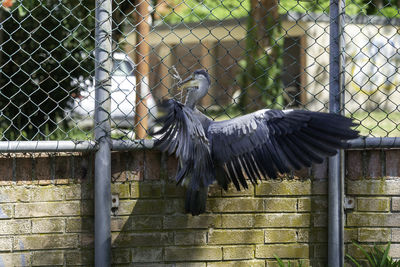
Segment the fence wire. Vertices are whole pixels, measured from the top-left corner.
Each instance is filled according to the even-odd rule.
[[[289,0],[273,1],[251,1],[247,0],[209,1],[139,0],[135,1],[112,1],[112,62],[109,118],[112,126],[111,138],[125,140],[148,139],[157,127],[155,119],[158,115],[157,102],[163,99],[174,97],[184,102],[184,93],[177,91],[177,81],[188,76],[196,69],[205,68],[211,76],[212,86],[198,108],[206,114],[216,120],[228,119],[263,108],[303,108],[316,111],[327,111],[329,96],[329,1],[302,2]],[[94,140],[95,81],[94,74],[94,63],[95,2],[85,0],[3,1],[0,13],[1,26],[0,31],[0,141],[65,140]],[[400,16],[396,2],[351,0],[347,2],[344,30],[345,46],[342,53],[345,57],[344,113],[361,124],[357,128],[364,136],[383,137],[400,136],[400,111],[397,105],[400,101],[399,76]]]

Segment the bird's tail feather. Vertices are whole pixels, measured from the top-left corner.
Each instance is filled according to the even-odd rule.
[[[206,201],[208,193],[208,187],[201,187],[200,186],[198,190],[193,190],[193,189],[189,187],[186,192],[185,208],[185,212],[187,213],[191,213],[193,215],[198,215],[205,212],[206,206]]]

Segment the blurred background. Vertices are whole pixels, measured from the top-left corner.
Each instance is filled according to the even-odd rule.
[[[327,111],[329,94],[329,0],[304,2],[289,0],[272,0],[178,1],[174,0],[132,1],[115,0],[112,7],[112,52],[111,93],[111,109],[109,113],[113,139],[147,139],[157,125],[154,120],[158,112],[156,103],[162,99],[174,97],[184,102],[184,96],[176,91],[177,72],[182,79],[201,67],[207,69],[212,79],[212,87],[198,108],[216,120],[227,119],[263,108],[302,108],[317,111]],[[4,0],[0,9],[1,26],[0,31],[0,141],[27,140],[93,140],[94,97],[95,1],[81,0]],[[345,77],[343,84],[343,112],[357,121],[362,135],[379,137],[400,136],[400,96],[399,53],[400,1],[372,0],[352,0],[346,2],[343,32],[343,70]]]

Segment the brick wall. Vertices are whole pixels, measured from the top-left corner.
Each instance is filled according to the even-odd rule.
[[[388,150],[386,151],[354,151],[348,153],[347,164],[346,194],[354,204],[354,207],[350,208],[346,211],[346,227],[345,231],[347,238],[347,251],[353,255],[362,256],[361,252],[353,245],[351,244],[350,240],[355,240],[368,246],[375,244],[385,244],[391,240],[392,242],[390,255],[400,259],[400,169],[400,150]]]
[[[274,259],[275,254],[287,260],[301,259],[312,266],[326,266],[327,246],[327,164],[316,165],[279,181],[267,181],[243,191],[237,192],[232,188],[226,193],[215,186],[210,189],[206,214],[196,217],[183,214],[183,189],[175,186],[173,179],[176,161],[155,151],[112,153],[112,192],[119,195],[119,206],[111,220],[113,266],[193,266],[197,267],[232,266],[276,266]],[[59,154],[7,155],[0,158],[0,266],[92,266],[93,259],[93,154]],[[400,256],[400,150],[348,152],[347,163],[346,195],[348,199],[345,235],[347,250],[353,254],[360,254],[350,242],[354,239],[368,246],[375,243],[382,244],[392,240],[391,255]]]

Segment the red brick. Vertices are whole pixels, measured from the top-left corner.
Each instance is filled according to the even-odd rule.
[[[387,150],[386,153],[386,176],[393,177],[400,177],[400,150]]]
[[[367,166],[366,171],[367,169],[366,177],[375,178],[379,178],[383,176],[382,168],[381,151],[377,151],[373,150],[375,151],[367,151],[366,154],[366,162]]]
[[[57,184],[63,183],[65,183],[61,181],[63,180],[71,178],[71,157],[67,156],[58,156],[54,158],[55,170],[55,180],[61,180],[55,183],[59,183]]]
[[[127,156],[128,153],[123,153],[113,152],[111,155],[111,173],[112,181],[115,181],[122,182],[126,181],[126,176],[124,170],[126,166],[126,161],[124,160],[128,157]]]
[[[145,179],[144,178],[144,151],[137,151],[133,152],[130,152],[126,154],[126,162],[125,173],[126,179],[131,181],[134,180],[136,181]]]
[[[178,164],[178,160],[175,157],[171,156],[169,156],[167,162],[167,170],[168,178],[173,180],[176,174]]]
[[[144,162],[144,173],[145,179],[150,180],[158,180],[160,179],[161,165],[161,153],[157,151],[145,151],[144,156],[145,161]]]
[[[293,173],[295,179],[305,179],[310,178],[310,168],[302,168],[299,170],[295,170]]]
[[[0,158],[0,181],[11,182],[12,182],[13,178],[13,159],[11,158]]]
[[[354,151],[348,151],[347,153],[346,160],[347,178],[355,180],[363,177],[363,162],[362,151],[356,150]]]
[[[93,163],[92,165],[93,158],[92,154],[87,153],[89,154],[84,154],[81,156],[75,156],[73,160],[74,166],[74,171],[73,175],[74,179],[83,180],[88,180],[90,177],[90,175],[93,175]]]
[[[313,164],[313,175],[314,179],[327,179],[328,175],[328,161],[326,157],[323,162],[320,164]]]
[[[32,181],[33,176],[32,165],[32,158],[16,158],[16,180],[17,182],[22,181]],[[48,164],[48,168],[42,168],[44,169],[40,171],[46,171],[44,170],[46,169],[50,172],[50,164]],[[42,173],[39,171],[41,170],[36,170],[36,176],[38,176],[38,173]],[[48,174],[47,179],[49,179],[50,175],[49,176]]]

